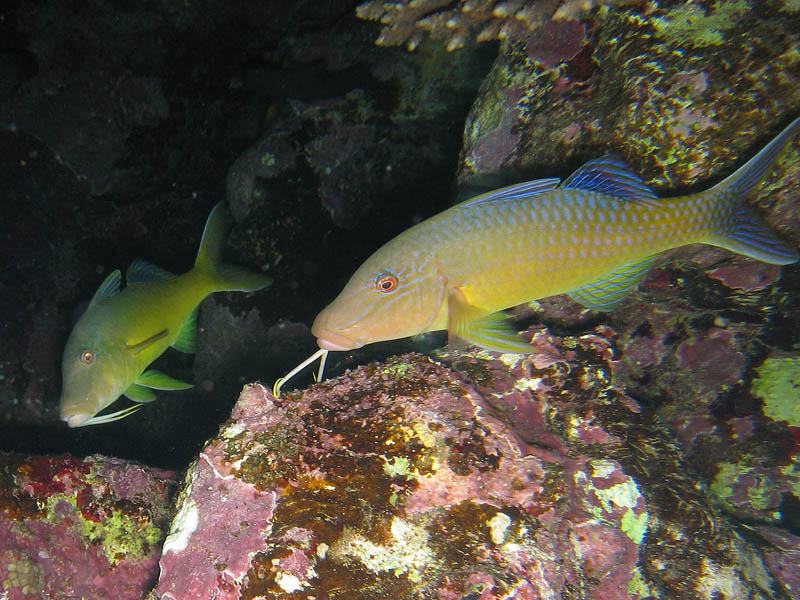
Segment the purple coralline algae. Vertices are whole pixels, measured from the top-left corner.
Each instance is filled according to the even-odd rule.
[[[81,459],[70,456],[36,456],[0,453],[0,597],[10,600],[37,600],[41,598],[106,598],[138,600],[144,595],[156,576],[159,551],[169,517],[169,496],[175,485],[174,474],[144,467],[134,463],[96,455]]]
[[[563,338],[538,329],[530,331],[537,352],[528,357],[471,352],[442,353],[438,362],[415,353],[362,367],[278,399],[257,383],[245,387],[231,417],[188,471],[160,562],[160,576],[149,600],[217,599],[404,598],[474,599],[563,597],[576,594],[586,599],[673,598],[773,598],[775,589],[789,590],[792,571],[784,568],[793,549],[790,536],[766,558],[752,541],[740,536],[686,469],[677,447],[662,427],[652,424],[640,405],[613,384],[616,354],[613,331],[601,325],[593,334]]]

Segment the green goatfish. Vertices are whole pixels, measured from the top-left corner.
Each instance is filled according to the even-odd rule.
[[[256,291],[270,284],[270,277],[221,263],[226,233],[233,221],[224,205],[220,203],[214,207],[207,220],[194,266],[188,273],[176,276],[140,260],[133,261],[127,272],[127,287],[120,292],[121,274],[117,269],[106,278],[92,298],[87,309],[73,329],[65,347],[62,364],[63,389],[60,401],[60,417],[71,427],[105,423],[124,418],[155,398],[152,389],[165,390],[187,389],[193,386],[153,370],[144,370],[170,346],[184,352],[195,352],[197,311],[199,303],[209,294],[219,291]],[[95,416],[123,394],[138,404],[111,414]]]
[[[611,154],[586,163],[564,181],[545,179],[510,186],[469,199],[408,229],[381,247],[358,268],[337,298],[317,316],[311,329],[321,349],[275,385],[275,392],[300,369],[321,357],[320,379],[327,351],[346,351],[371,343],[440,330],[489,350],[527,353],[532,349],[512,330],[499,310],[564,292],[588,308],[609,310],[643,279],[660,252],[689,244],[702,243],[717,246],[768,263],[782,265],[798,261],[798,253],[775,238],[745,207],[744,198],[763,178],[800,127],[798,118],[744,165],[714,187],[696,194],[660,200],[626,164]]]

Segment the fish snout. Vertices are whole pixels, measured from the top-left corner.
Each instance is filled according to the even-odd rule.
[[[317,330],[311,329],[317,339],[317,343],[320,348],[331,351],[346,351],[361,347],[363,344],[357,342],[339,333],[323,329]]]
[[[74,414],[62,417],[62,420],[66,421],[69,427],[73,428],[82,426],[85,422],[89,420],[92,416],[91,414],[83,413]]]

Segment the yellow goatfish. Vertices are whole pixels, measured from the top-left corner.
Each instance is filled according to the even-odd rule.
[[[226,234],[232,221],[225,206],[220,203],[214,207],[207,220],[194,266],[189,272],[177,277],[141,260],[133,261],[127,272],[127,287],[120,292],[121,274],[117,269],[106,278],[92,298],[87,309],[73,329],[65,347],[62,364],[63,389],[60,401],[60,417],[71,427],[106,423],[126,417],[145,403],[156,399],[152,389],[165,390],[186,389],[193,386],[156,371],[145,369],[170,346],[184,352],[194,352],[196,348],[196,325],[198,304],[209,294],[219,291],[256,291],[270,284],[270,278],[265,275],[221,263]],[[107,415],[95,416],[123,394],[138,404]]]
[[[512,330],[499,310],[565,292],[584,306],[607,311],[646,276],[648,269],[662,251],[699,242],[716,246],[768,263],[782,265],[798,261],[798,253],[775,238],[746,208],[743,198],[761,181],[800,127],[798,118],[744,165],[714,187],[696,194],[660,200],[622,160],[610,154],[586,163],[564,181],[545,179],[514,185],[469,199],[408,229],[381,247],[358,268],[337,298],[317,316],[311,329],[321,349],[274,385],[275,395],[288,378],[320,357],[320,379],[327,351],[346,351],[371,343],[440,330],[489,350],[527,353],[532,349]]]

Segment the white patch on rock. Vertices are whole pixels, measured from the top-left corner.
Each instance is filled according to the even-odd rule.
[[[303,586],[299,578],[283,571],[279,571],[275,576],[275,582],[287,593],[291,593],[302,590]]]
[[[185,549],[191,536],[197,528],[199,524],[199,511],[197,506],[191,499],[187,499],[183,504],[180,510],[173,520],[171,525],[170,532],[166,538],[162,550],[162,554],[169,552],[179,552]]]
[[[509,516],[502,512],[497,512],[487,523],[492,541],[496,545],[502,545],[506,536],[506,532],[512,521]]]

